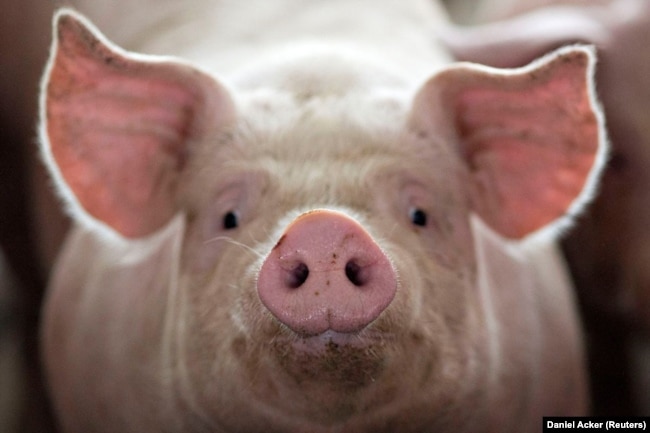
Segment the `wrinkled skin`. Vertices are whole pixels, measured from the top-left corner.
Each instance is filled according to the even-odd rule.
[[[647,169],[650,163],[650,98],[648,81],[650,62],[646,47],[650,40],[650,6],[647,1],[627,0],[610,0],[578,7],[571,2],[555,1],[553,6],[490,25],[462,29],[458,35],[448,35],[448,44],[459,58],[499,66],[514,66],[525,63],[548,49],[577,41],[595,43],[599,50],[598,87],[601,93],[612,146],[610,161],[604,174],[601,192],[593,205],[562,243],[582,302],[593,344],[592,360],[598,407],[605,413],[646,413],[650,406],[647,358],[648,336],[650,332],[650,279],[647,266],[650,249],[647,226],[650,219],[650,175]],[[523,2],[519,6],[534,9],[536,2]],[[484,9],[490,9],[488,1],[484,1]],[[514,10],[504,15],[514,15]]]
[[[355,10],[323,3],[317,12],[305,7],[293,20],[258,36],[260,45],[241,43],[237,28],[208,27],[217,33],[178,51],[203,69],[170,59],[126,53],[103,38],[91,24],[70,10],[56,15],[53,53],[43,81],[41,137],[43,156],[76,223],[59,258],[49,289],[43,331],[43,351],[52,396],[63,431],[473,432],[537,431],[543,414],[585,414],[587,406],[581,336],[568,279],[553,238],[586,203],[595,186],[604,157],[604,129],[590,88],[594,54],[587,48],[563,49],[525,68],[508,72],[466,64],[452,66],[444,50],[430,48],[428,27],[442,20],[440,11],[414,2],[395,9],[389,1],[367,14],[364,29],[339,24]],[[314,212],[362,229],[386,260],[373,260],[389,275],[395,275],[394,299],[377,315],[352,329],[333,325],[323,333],[305,316],[303,328],[271,308],[263,295],[268,273],[262,271],[285,245],[313,252],[314,246],[293,233]],[[300,36],[305,23],[326,45],[285,49],[280,59],[271,50]],[[388,19],[394,27],[390,45],[373,45],[384,33]],[[328,38],[333,28],[348,39],[343,47]],[[338,312],[348,300],[335,298],[326,308]],[[202,71],[223,69],[223,81]],[[212,50],[223,39],[223,59]],[[410,39],[415,27],[422,31],[422,39]],[[167,27],[161,39],[178,33]],[[224,11],[238,15],[234,2]],[[200,19],[215,19],[207,10]]]

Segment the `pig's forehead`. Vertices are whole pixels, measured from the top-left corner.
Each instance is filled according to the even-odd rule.
[[[292,155],[299,156],[305,152],[309,155],[330,157],[340,154],[349,154],[353,152],[374,153],[399,150],[399,138],[404,134],[409,105],[409,96],[400,90],[388,88],[380,88],[364,93],[352,91],[342,95],[308,95],[290,92],[264,89],[246,95],[240,99],[240,112],[239,141],[251,150],[259,154],[270,154],[277,153],[279,157]]]
[[[309,195],[305,200],[315,197],[327,202],[329,196],[356,185],[366,185],[373,180],[384,178],[391,173],[423,174],[427,184],[441,178],[449,178],[448,171],[454,167],[453,154],[445,143],[429,143],[424,150],[418,145],[407,125],[413,98],[402,89],[393,87],[379,87],[368,91],[331,95],[303,95],[273,88],[262,88],[246,93],[236,93],[237,119],[236,129],[225,140],[213,139],[205,140],[193,160],[198,169],[192,171],[199,180],[206,176],[208,185],[216,172],[227,181],[253,173],[264,173],[260,178],[271,180],[289,196],[297,196],[299,190]],[[363,189],[358,189],[360,194],[366,194]],[[430,170],[434,164],[438,169]]]
[[[268,186],[291,207],[295,204],[316,203],[360,204],[372,200],[368,193],[378,187],[398,189],[402,178],[414,179],[423,184],[447,187],[457,164],[452,148],[445,143],[431,142],[424,149],[414,133],[408,128],[412,97],[400,89],[387,87],[374,89],[369,92],[352,92],[342,95],[313,95],[308,97],[274,89],[262,89],[246,94],[239,93],[236,102],[238,114],[237,128],[222,139],[207,139],[191,160],[196,166],[190,181],[202,185],[231,184],[245,178],[254,180],[253,185],[262,184]],[[215,195],[203,186],[192,191],[205,193],[208,200]]]

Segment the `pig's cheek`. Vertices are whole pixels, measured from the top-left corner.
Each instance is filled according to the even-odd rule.
[[[221,230],[220,232],[212,231],[208,233],[204,227],[209,223],[204,221],[205,217],[191,225],[188,230],[183,252],[183,265],[186,272],[201,274],[213,272],[215,267],[219,266],[221,261],[228,260],[229,255],[255,257],[255,253],[237,241],[236,238],[238,234],[237,230]],[[209,222],[215,225],[221,221]],[[216,216],[212,218],[216,220],[220,217]]]
[[[243,317],[247,315],[248,303],[245,299],[250,287],[245,278],[238,277],[235,263],[225,261],[222,265],[216,266],[211,272],[186,274],[181,280],[180,292],[177,298],[177,309],[179,317],[174,332],[174,340],[172,357],[176,357],[182,371],[189,376],[189,381],[178,386],[188,387],[189,393],[206,396],[208,401],[218,398],[219,390],[217,384],[232,383],[235,387],[242,372],[250,369],[247,359],[252,359],[252,348],[249,343],[253,337],[249,325]]]
[[[395,310],[389,312],[403,321],[411,334],[422,339],[423,343],[437,347],[444,347],[451,363],[457,362],[462,365],[464,359],[474,356],[463,348],[468,348],[469,352],[475,351],[475,345],[467,341],[472,331],[468,323],[477,320],[480,309],[476,292],[476,264],[471,231],[468,220],[458,213],[448,216],[449,224],[441,224],[442,216],[436,215],[438,223],[424,228],[411,228],[401,233],[397,238],[393,238],[388,250],[398,271],[400,286],[394,304]]]
[[[414,229],[418,242],[422,245],[423,253],[428,255],[429,260],[452,271],[463,273],[467,270],[475,270],[474,243],[469,222],[470,217],[468,213],[462,212],[450,212],[440,211],[435,214],[436,226]]]
[[[232,231],[232,236],[224,236],[217,240],[211,239],[205,240],[205,233],[200,224],[194,224],[188,231],[184,247],[181,268],[186,282],[182,294],[189,309],[186,313],[197,329],[188,332],[196,332],[210,341],[227,340],[234,335],[250,333],[251,323],[247,322],[246,317],[259,317],[260,309],[256,297],[254,273],[254,264],[260,255],[251,247],[244,245],[236,239],[237,230]]]
[[[462,301],[465,297],[469,287],[470,277],[465,278],[466,271],[459,267],[452,269],[438,262],[432,254],[423,248],[419,252],[407,251],[396,251],[395,263],[398,270],[400,285],[394,304],[387,312],[396,319],[401,321],[408,332],[417,334],[428,340],[437,340],[444,337],[447,333],[446,328],[462,320],[464,313]],[[411,254],[412,260],[405,260],[400,258],[410,257],[406,254]]]

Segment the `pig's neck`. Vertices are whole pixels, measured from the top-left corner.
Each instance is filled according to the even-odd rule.
[[[144,53],[180,56],[216,74],[227,77],[236,74],[240,68],[261,57],[272,57],[277,48],[285,51],[288,45],[309,41],[342,46],[395,67],[409,81],[422,81],[442,64],[449,63],[450,57],[435,40],[435,30],[447,20],[443,7],[433,0],[299,0],[219,0],[143,0],[137,3],[130,1],[128,7],[121,8],[115,5],[125,0],[106,2],[109,6],[90,5],[90,0],[76,0],[82,12],[86,12],[111,39],[128,49]],[[97,8],[108,8],[102,12]]]

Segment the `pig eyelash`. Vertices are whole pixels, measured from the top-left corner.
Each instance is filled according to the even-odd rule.
[[[428,216],[426,212],[419,208],[411,208],[409,211],[409,216],[413,224],[419,226],[423,227],[427,226],[428,220]]]

